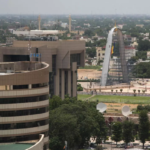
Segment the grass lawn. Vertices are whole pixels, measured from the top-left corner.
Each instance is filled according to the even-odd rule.
[[[91,97],[91,95],[79,95],[78,93],[78,100],[83,100],[87,98]]]
[[[100,70],[102,66],[98,66],[100,65],[96,66],[91,66],[79,67],[79,69],[95,69]]]
[[[91,101],[95,101],[98,100],[99,102],[112,103],[120,103],[135,104],[150,104],[150,97],[142,97],[136,96],[138,97],[130,96],[119,96],[103,95],[95,95],[95,96],[90,98],[89,100]],[[92,95],[78,95],[78,99],[82,100],[87,98],[91,96]]]

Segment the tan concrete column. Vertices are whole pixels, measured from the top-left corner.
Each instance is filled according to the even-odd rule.
[[[68,93],[70,97],[71,95],[71,72],[72,71],[68,70]]]
[[[63,100],[65,96],[64,89],[65,85],[64,87],[64,70],[61,70],[61,96],[62,100]]]
[[[76,97],[77,95],[77,75],[75,71],[73,71],[73,97]]]
[[[28,87],[28,89],[32,89],[32,84],[29,84]]]
[[[77,95],[77,72],[76,74],[77,70],[77,64],[78,63],[74,62],[73,61],[72,66],[73,80],[73,84],[72,82],[73,86],[72,84],[73,89],[71,90],[73,90],[72,95],[72,97],[76,97]]]
[[[60,72],[58,68],[56,71],[57,73],[54,78],[55,82],[54,80],[55,85],[54,89],[55,87],[54,91],[54,95],[59,96],[60,96],[59,93],[59,76]]]
[[[9,90],[13,90],[13,85],[9,85]]]

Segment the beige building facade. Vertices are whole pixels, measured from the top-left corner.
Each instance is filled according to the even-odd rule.
[[[14,41],[13,46],[11,47],[0,47],[0,62],[4,62],[25,61],[30,61],[28,60],[36,61],[40,61],[45,62],[49,64],[49,88],[50,96],[57,95],[64,99],[65,95],[69,94],[69,96],[74,97],[78,96],[77,95],[77,68],[81,66],[84,67],[85,58],[85,42],[76,40],[75,41],[71,40],[66,40],[68,41],[31,41],[31,47],[32,47],[29,52],[28,47],[29,42],[27,41]],[[35,57],[36,54],[38,54],[42,57]]]
[[[96,47],[96,52],[97,62],[100,60],[104,60],[105,54],[105,49],[104,51],[102,47]]]
[[[39,134],[42,134],[43,136],[42,150],[48,149],[48,145],[49,139],[48,135],[49,127],[49,66],[47,63],[32,61],[24,61],[20,62],[4,62],[0,63],[0,121],[0,143],[6,143],[27,142],[31,142],[36,143],[39,138]]]

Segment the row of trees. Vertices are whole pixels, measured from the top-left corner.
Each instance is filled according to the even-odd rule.
[[[93,43],[91,41],[87,42],[86,43],[86,47],[102,47],[106,45],[106,39],[97,40],[95,39]]]
[[[50,103],[49,126],[50,126],[49,131],[49,136],[51,137],[50,141],[49,146],[51,150],[58,150],[58,149],[62,150],[64,146],[64,142],[67,141],[69,149],[75,148],[77,149],[81,149],[84,147],[88,146],[90,138],[93,137],[96,139],[96,143],[99,144],[107,139],[108,139],[107,135],[111,135],[112,138],[116,143],[122,140],[127,144],[130,142],[134,141],[135,137],[137,137],[138,136],[144,146],[145,141],[149,139],[149,132],[150,126],[148,118],[147,111],[142,109],[139,105],[137,109],[139,113],[139,125],[137,125],[132,122],[128,120],[124,121],[118,120],[117,122],[109,121],[111,122],[105,121],[105,120],[102,114],[96,110],[96,102],[88,102],[77,100],[76,98],[72,98],[67,95],[63,101],[62,100],[61,98],[57,96],[52,96],[54,97],[50,99]]]
[[[139,51],[149,51],[150,49],[150,41],[146,40],[144,40],[140,39],[138,43],[139,43],[138,48]]]
[[[127,121],[122,122],[124,123],[118,122],[114,123],[112,127],[112,141],[113,139],[116,143],[122,140],[127,144],[130,142],[134,141],[135,137],[135,135],[139,137],[140,141],[143,143],[143,147],[144,149],[144,145],[147,139],[148,141],[149,137],[149,133],[150,125],[148,117],[147,112],[146,110],[141,110],[139,114],[139,124],[137,129],[133,122]]]

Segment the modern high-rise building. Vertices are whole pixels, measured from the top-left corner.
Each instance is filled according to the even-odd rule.
[[[48,146],[49,138],[48,134],[49,126],[49,97],[52,97],[53,95],[57,95],[64,99],[65,95],[69,94],[72,98],[77,96],[77,68],[81,66],[84,67],[85,45],[85,41],[71,41],[15,41],[11,47],[0,47],[0,114],[0,148],[4,147],[8,149],[9,145],[1,145],[1,143],[37,143],[33,145],[25,145],[31,150],[37,149],[42,150],[47,150],[49,145]],[[22,146],[20,145],[14,145],[17,146]]]
[[[25,142],[30,143],[28,142],[36,143],[36,140],[39,140],[39,135],[44,134],[43,141],[41,150],[45,150],[48,149],[48,145],[49,139],[48,135],[49,127],[49,65],[43,62],[29,61],[24,61],[20,62],[1,62],[0,65],[0,143],[14,143]],[[7,52],[8,59],[10,57],[8,50]],[[16,57],[15,51],[12,58]],[[0,58],[5,57],[4,55]],[[21,56],[24,57],[26,56]]]
[[[84,59],[85,53],[85,42],[76,40],[75,41],[71,40],[68,40],[64,41],[32,41],[30,42],[31,48],[29,52],[28,47],[29,42],[27,41],[14,41],[12,47],[0,47],[0,62],[10,62],[23,61],[27,61],[31,60],[32,61],[45,62],[49,65],[48,70],[49,68],[49,90],[50,96],[57,95],[64,99],[65,95],[69,94],[69,96],[74,97],[78,96],[77,95],[77,68],[81,66],[84,67],[85,57]]]

